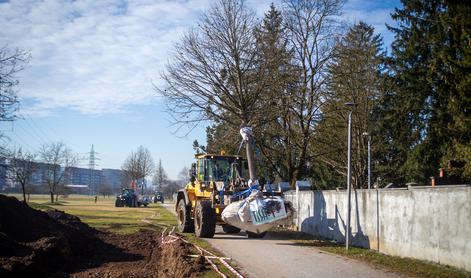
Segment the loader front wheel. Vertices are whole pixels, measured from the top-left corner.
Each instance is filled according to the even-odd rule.
[[[203,238],[211,238],[214,236],[216,224],[216,214],[214,209],[211,205],[211,202],[207,201],[199,201],[196,206],[195,213],[194,225],[195,231],[195,236]]]
[[[193,232],[194,230],[194,224],[191,218],[191,207],[187,206],[186,207],[185,201],[184,199],[180,199],[178,203],[177,212],[178,230],[181,232]]]
[[[236,234],[240,232],[241,230],[241,229],[227,224],[223,224],[222,227],[223,231],[228,234]]]

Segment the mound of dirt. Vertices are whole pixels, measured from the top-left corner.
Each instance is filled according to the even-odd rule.
[[[95,265],[89,265],[70,276],[80,278],[91,277],[196,277],[202,272],[206,270],[204,258],[198,259],[192,258],[186,255],[191,253],[195,254],[196,251],[190,246],[181,241],[178,241],[167,244],[160,244],[160,235],[154,231],[146,230],[142,230],[134,234],[124,235],[108,233],[104,233],[99,235],[105,245],[99,248],[90,261],[95,262]]]
[[[205,270],[204,260],[191,258],[187,255],[196,251],[181,241],[160,245],[160,234],[154,231],[146,230],[127,235],[116,234],[98,231],[81,222],[79,218],[58,210],[38,211],[12,197],[0,195],[0,277],[58,276],[89,277],[194,277]]]
[[[53,233],[58,233],[58,224],[54,221],[50,221],[50,218],[47,213],[32,209],[27,205],[15,199],[17,198],[0,195],[0,231],[16,241],[29,242],[37,240],[42,237],[49,236]]]
[[[73,269],[73,264],[83,256],[88,256],[92,252],[96,241],[95,237],[96,231],[83,223],[76,217],[57,210],[51,210],[44,212],[34,209],[12,197],[0,195],[0,276],[13,276],[46,275],[52,273],[63,273]]]

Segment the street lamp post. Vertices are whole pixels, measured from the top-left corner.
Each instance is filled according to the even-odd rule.
[[[371,189],[371,137],[370,133],[364,131],[363,136],[367,137],[368,158],[367,166],[368,168],[368,189]]]
[[[351,168],[351,160],[352,152],[351,148],[352,142],[352,110],[355,105],[354,103],[348,102],[350,103],[345,103],[345,106],[349,107],[350,109],[348,116],[348,152],[347,175],[347,209],[346,232],[346,249],[348,250],[350,242],[350,233],[351,201],[351,175],[352,177]]]

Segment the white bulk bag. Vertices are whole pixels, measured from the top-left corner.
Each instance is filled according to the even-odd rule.
[[[257,233],[261,233],[279,225],[291,225],[294,214],[293,206],[279,197],[264,197],[262,193],[257,190],[253,190],[249,197],[243,200],[232,203],[227,206],[221,214],[222,220],[226,223],[232,226],[237,227],[243,230]]]

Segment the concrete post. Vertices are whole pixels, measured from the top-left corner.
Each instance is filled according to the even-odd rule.
[[[351,143],[352,137],[351,131],[352,121],[352,111],[350,111],[348,117],[348,163],[347,168],[348,166],[347,173],[347,210],[346,231],[346,249],[348,250],[350,242],[350,222],[351,212],[350,214],[351,208],[351,174],[352,176],[351,169],[351,158],[352,152],[351,147],[352,141]]]
[[[300,228],[299,225],[300,223],[300,213],[299,211],[300,207],[299,194],[299,187],[297,183],[296,184],[296,207],[297,215],[296,226],[298,227],[296,227],[299,232]]]
[[[379,191],[377,187],[376,189],[376,232],[377,244],[376,248],[379,253],[380,250],[380,227],[379,204]]]
[[[368,155],[367,159],[368,159],[367,163],[368,173],[367,179],[368,189],[371,189],[371,135],[369,132],[365,132],[362,134],[367,140],[367,149]]]
[[[371,138],[369,135],[368,140],[368,189],[371,189]]]

